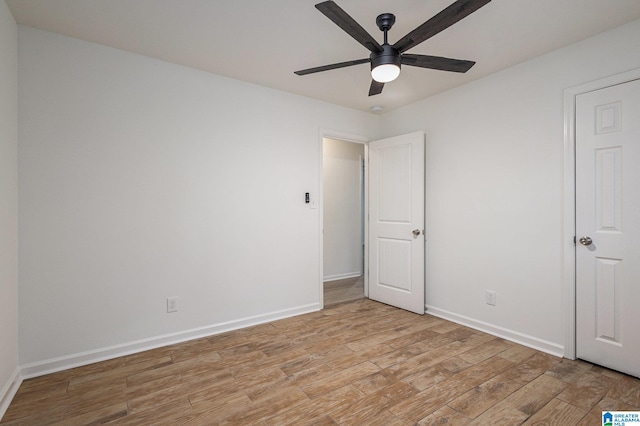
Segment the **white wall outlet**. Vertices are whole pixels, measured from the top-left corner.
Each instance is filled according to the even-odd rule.
[[[494,306],[496,305],[496,291],[486,290],[485,295],[486,300],[486,304]]]
[[[178,298],[176,297],[169,297],[171,298],[167,298],[167,313],[171,313],[179,311],[178,310]]]

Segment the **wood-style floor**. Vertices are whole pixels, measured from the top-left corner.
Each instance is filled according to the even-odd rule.
[[[429,315],[420,316],[365,299],[322,311],[115,359],[24,381],[0,424],[44,425],[49,424],[203,425],[218,424],[241,425],[491,425],[601,425],[601,410],[640,410],[640,380],[584,362],[563,360]]]
[[[325,282],[323,291],[324,297],[324,306],[325,308],[334,306],[338,304],[358,300],[364,298],[364,277],[362,276]]]

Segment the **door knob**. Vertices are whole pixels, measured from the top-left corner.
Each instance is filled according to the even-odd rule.
[[[414,229],[412,232],[414,237],[418,237],[421,233],[422,232],[418,229]]]
[[[582,245],[587,246],[591,245],[593,242],[591,238],[587,236],[585,237],[581,237],[579,240],[579,241]]]

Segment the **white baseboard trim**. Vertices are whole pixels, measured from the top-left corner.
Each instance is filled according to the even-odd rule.
[[[20,368],[17,366],[14,372],[6,383],[5,383],[0,392],[0,419],[2,419],[19,388],[22,383],[23,379],[20,373]]]
[[[148,350],[209,336],[290,317],[321,310],[322,306],[318,303],[311,304],[231,321],[155,337],[107,347],[90,351],[68,355],[28,364],[21,367],[21,376],[26,379],[73,368]]]
[[[563,357],[564,353],[564,346],[518,332],[451,312],[428,305],[426,305],[427,313],[486,333],[544,352],[559,357]]]
[[[328,276],[323,277],[323,282],[327,282],[340,280],[344,279],[353,278],[359,277],[363,275],[361,271],[355,271],[357,272],[353,272]]]

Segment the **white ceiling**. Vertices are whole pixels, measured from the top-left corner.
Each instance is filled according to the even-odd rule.
[[[366,64],[304,76],[295,76],[293,71],[327,64],[368,57],[369,52],[313,7],[318,0],[5,0],[17,22],[29,26],[208,71],[218,74],[366,111],[377,104],[387,111],[457,86],[636,19],[640,18],[640,0],[494,0],[473,14],[407,52],[473,60],[478,62],[466,75],[405,66],[397,80],[386,85],[381,95],[369,97],[370,67]],[[396,14],[396,23],[388,35],[391,44],[453,2],[453,0],[335,0],[338,4],[378,40],[382,41],[382,34],[375,25],[377,14],[388,12]]]

